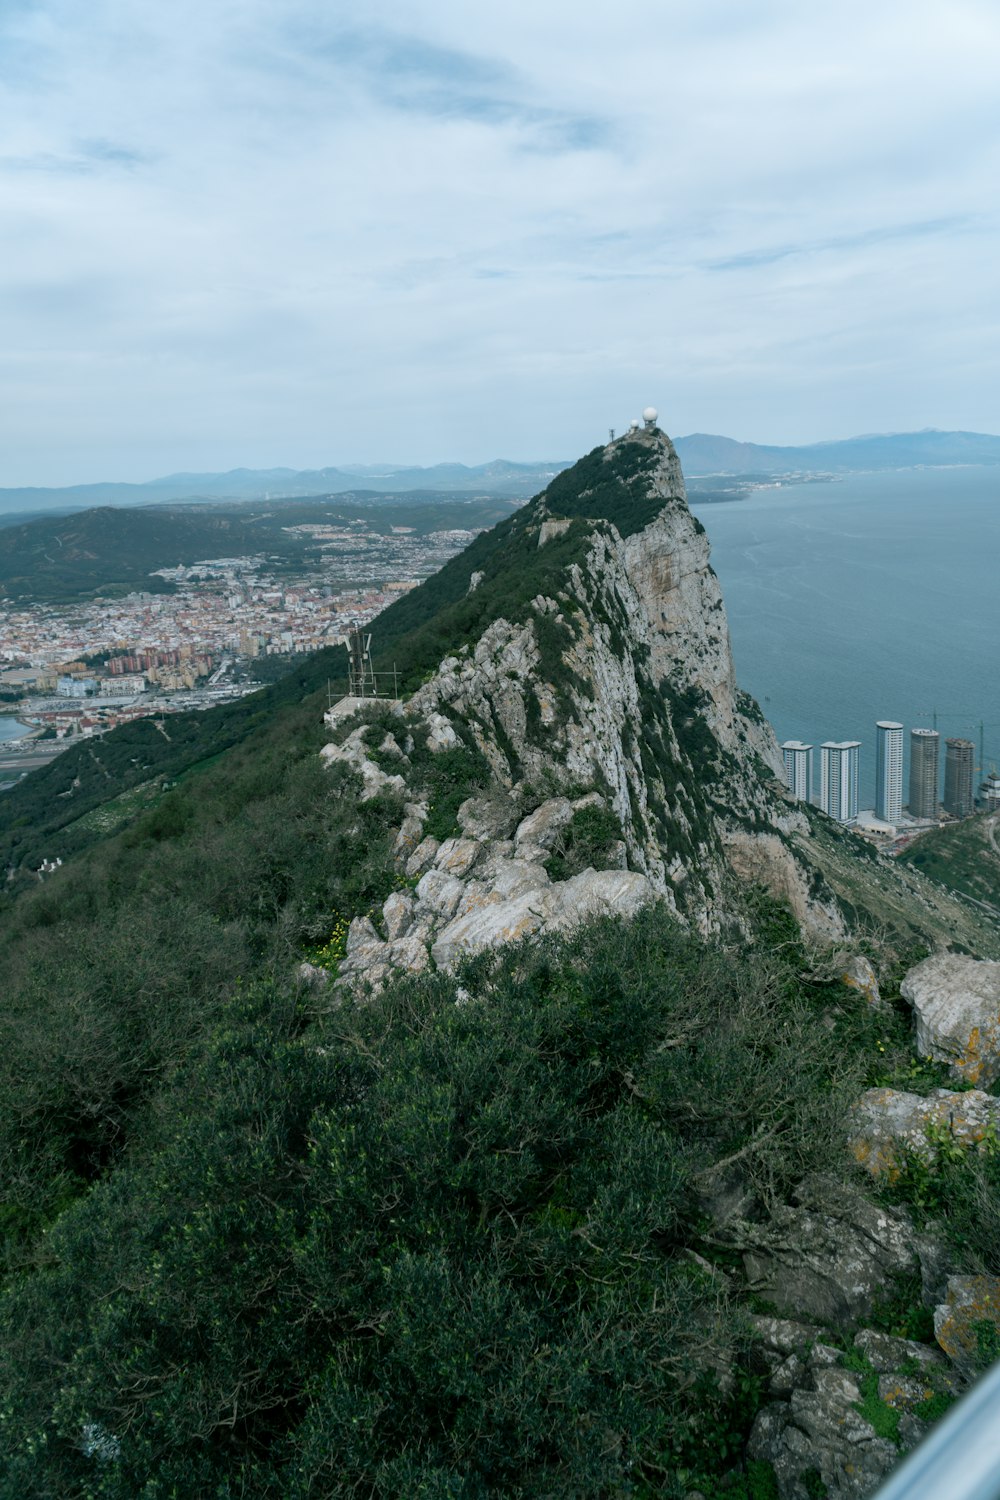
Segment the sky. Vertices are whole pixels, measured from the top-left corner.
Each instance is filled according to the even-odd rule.
[[[351,12],[326,0],[0,0],[0,486],[142,479],[176,471],[349,463],[572,459],[653,403],[668,433],[715,432],[749,441],[795,443],[928,426],[997,432],[1000,302],[996,183],[1000,182],[1000,6],[986,0],[681,0],[603,5],[527,0],[472,7],[467,0],[376,0]]]

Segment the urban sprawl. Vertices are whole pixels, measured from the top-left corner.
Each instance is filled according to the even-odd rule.
[[[25,738],[0,746],[0,761],[7,762],[29,748],[54,753],[64,742],[99,734],[127,720],[211,705],[258,688],[264,657],[284,658],[344,642],[350,630],[369,623],[389,604],[469,544],[479,530],[453,529],[416,536],[409,527],[392,527],[393,535],[375,534],[362,522],[346,527],[319,525],[287,529],[306,532],[322,552],[322,566],[294,579],[274,569],[265,557],[212,558],[192,565],[157,570],[174,592],[137,592],[120,599],[99,598],[80,604],[0,603],[0,709],[25,724]]]

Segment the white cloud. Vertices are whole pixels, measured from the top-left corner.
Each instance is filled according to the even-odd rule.
[[[346,26],[320,0],[177,0],[170,8],[144,0],[45,1],[5,8],[0,23],[0,434],[0,484],[146,476],[164,469],[352,460],[572,456],[653,399],[674,432],[705,429],[776,442],[929,424],[995,428],[997,267],[993,189],[999,163],[995,102],[1000,20],[993,5],[935,0],[817,3],[676,0],[656,11],[628,0],[615,10],[513,0],[501,9],[443,0],[385,0]]]

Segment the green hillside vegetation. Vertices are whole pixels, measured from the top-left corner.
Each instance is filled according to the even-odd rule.
[[[1000,918],[1000,820],[995,816],[982,815],[956,824],[929,831],[910,844],[899,857],[900,864],[919,871],[941,885],[987,906]]]
[[[876,1017],[855,994],[814,978],[791,919],[759,897],[747,904],[748,940],[720,947],[685,934],[664,910],[470,964],[463,975],[402,982],[371,1003],[331,1005],[326,993],[297,988],[291,971],[345,917],[371,909],[395,883],[388,842],[402,810],[389,798],[360,803],[355,778],[322,771],[317,704],[306,702],[180,785],[124,833],[96,845],[20,899],[6,915],[0,957],[8,983],[0,1049],[0,1186],[6,1286],[0,1305],[5,1496],[329,1495],[677,1493],[674,1475],[709,1489],[737,1458],[762,1387],[750,1359],[738,1278],[718,1277],[698,1198],[714,1164],[740,1153],[758,1193],[776,1198],[808,1168],[844,1169],[833,1125],[860,1087],[911,1067],[905,1020]]]
[[[124,594],[130,591],[169,592],[173,585],[150,575],[154,569],[189,564],[206,557],[260,553],[263,540],[261,531],[231,516],[158,508],[130,510],[105,507],[54,520],[43,519],[0,530],[0,597],[44,601],[63,601]],[[279,534],[268,538],[267,549],[279,561],[302,556],[302,544]]]

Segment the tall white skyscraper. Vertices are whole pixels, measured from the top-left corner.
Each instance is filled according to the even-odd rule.
[[[820,749],[820,805],[822,810],[841,823],[848,823],[856,819],[858,813],[860,742],[825,742]]]
[[[794,796],[804,801],[809,801],[811,795],[812,781],[813,746],[794,740],[789,740],[781,745],[787,786]]]
[[[875,812],[878,818],[892,825],[899,824],[902,807],[903,752],[904,726],[894,721],[878,721],[876,725],[876,789]]]

